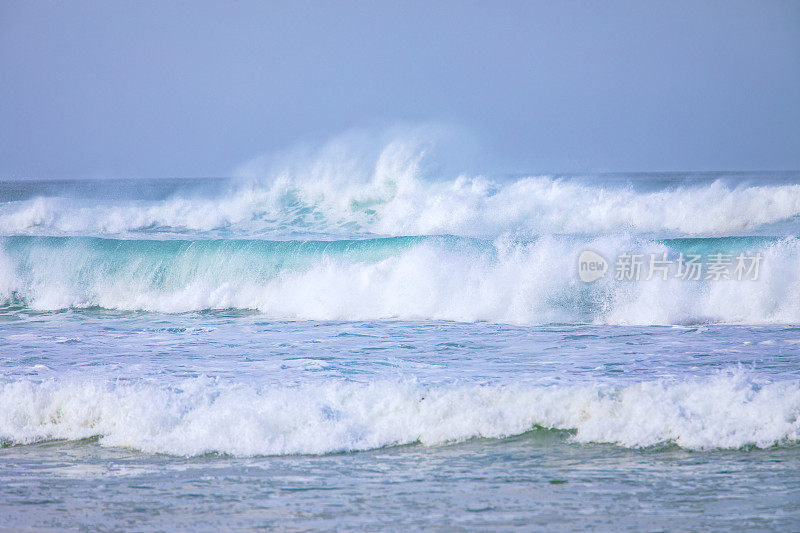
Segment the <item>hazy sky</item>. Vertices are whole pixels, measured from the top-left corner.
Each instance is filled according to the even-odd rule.
[[[0,177],[219,176],[262,152],[328,137],[352,128],[401,122],[436,121],[462,126],[478,135],[486,152],[513,163],[516,169],[534,172],[773,169],[800,169],[800,1],[704,2],[654,2],[471,2],[27,2],[0,2]]]

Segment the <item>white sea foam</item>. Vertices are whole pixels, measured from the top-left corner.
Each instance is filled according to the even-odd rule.
[[[463,176],[450,181],[432,183],[416,179],[372,182],[363,187],[351,186],[350,191],[334,185],[329,189],[283,178],[262,184],[239,186],[218,198],[176,197],[157,202],[121,201],[111,205],[91,205],[85,201],[45,198],[12,203],[0,209],[0,232],[7,234],[118,235],[146,232],[189,234],[262,235],[278,236],[292,232],[325,233],[333,235],[375,234],[380,235],[414,235],[450,234],[485,237],[508,232],[524,232],[529,234],[572,233],[592,234],[629,231],[677,235],[722,235],[757,231],[769,225],[794,222],[800,214],[800,185],[731,186],[722,182],[650,192],[585,184],[546,176],[521,178],[508,183],[485,178]]]
[[[667,280],[615,281],[613,272],[592,284],[581,283],[575,270],[579,251],[589,248],[612,260],[622,251],[664,252],[668,245],[621,236],[586,239],[546,237],[524,242],[503,238],[487,243],[458,240],[427,239],[397,244],[393,241],[351,242],[346,254],[319,250],[302,254],[294,249],[271,255],[256,244],[228,241],[206,244],[188,243],[168,249],[148,241],[118,241],[90,242],[72,239],[40,241],[35,239],[7,246],[0,254],[0,292],[6,302],[41,310],[95,307],[175,313],[212,309],[251,309],[275,319],[344,320],[384,319],[478,321],[519,324],[567,323],[674,324],[701,322],[738,323],[800,323],[800,244],[794,239],[766,242],[756,249],[764,255],[757,280],[701,281]]]
[[[757,231],[779,224],[796,224],[800,211],[800,184],[739,185],[721,180],[690,185],[662,184],[654,188],[637,188],[600,179],[574,180],[545,176],[498,178],[490,174],[469,173],[452,162],[467,158],[474,146],[443,158],[437,155],[437,136],[427,129],[394,135],[380,135],[373,139],[362,136],[338,138],[316,150],[296,150],[283,157],[258,158],[236,171],[240,178],[232,181],[227,190],[214,186],[212,196],[199,189],[177,193],[163,200],[115,199],[112,203],[61,197],[40,197],[0,206],[0,230],[3,234],[122,235],[138,233],[220,234],[238,236],[278,236],[296,233],[407,235],[452,234],[466,236],[492,237],[509,232],[532,234],[570,233],[597,234],[624,231],[679,235],[718,235]]]
[[[144,452],[193,455],[217,452],[236,455],[313,454],[360,450],[412,443],[436,445],[479,437],[499,438],[520,434],[538,427],[572,430],[574,442],[612,443],[631,448],[670,443],[692,449],[762,447],[791,443],[800,439],[800,385],[794,381],[757,384],[742,374],[722,374],[701,380],[682,382],[652,381],[617,387],[597,385],[545,387],[514,385],[425,385],[414,382],[334,383],[260,387],[221,383],[202,377],[167,386],[150,383],[129,384],[102,382],[16,381],[0,385],[0,436],[6,443],[30,443],[45,440],[99,437],[102,445],[130,447]]]

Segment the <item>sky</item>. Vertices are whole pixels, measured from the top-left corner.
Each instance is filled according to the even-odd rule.
[[[478,149],[515,172],[554,173],[800,169],[800,1],[554,1],[208,2],[39,2],[7,0],[0,4],[0,178],[173,177],[226,176],[250,158],[305,142],[317,142],[354,129],[387,127],[399,123],[442,123],[468,131],[480,140]]]

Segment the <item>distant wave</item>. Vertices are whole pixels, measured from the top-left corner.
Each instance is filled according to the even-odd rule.
[[[677,186],[655,191],[643,191],[549,177],[529,177],[504,182],[480,177],[461,177],[447,182],[426,182],[411,176],[382,177],[362,186],[304,182],[281,179],[266,184],[232,185],[217,197],[183,193],[161,200],[117,200],[113,202],[55,197],[40,197],[7,203],[0,207],[0,230],[1,234],[122,236],[134,234],[260,237],[277,237],[308,234],[340,236],[453,234],[465,236],[490,237],[509,232],[533,234],[571,233],[591,235],[623,231],[677,236],[724,235],[762,231],[776,225],[789,224],[795,230],[800,212],[800,185],[735,186],[721,181],[692,186]]]
[[[280,160],[256,161],[239,170],[239,179],[204,183],[190,182],[183,189],[173,181],[165,181],[163,198],[157,194],[158,184],[144,182],[138,187],[129,182],[117,192],[108,182],[98,186],[105,192],[99,195],[84,184],[54,183],[35,189],[0,184],[0,235],[166,236],[291,238],[300,235],[324,235],[330,237],[419,235],[448,234],[488,238],[507,233],[531,235],[552,234],[605,234],[623,231],[670,236],[704,236],[763,233],[775,228],[797,234],[800,229],[800,185],[795,182],[724,179],[711,180],[687,174],[684,179],[643,177],[630,180],[590,177],[569,179],[550,176],[504,177],[466,172],[451,162],[469,158],[469,149],[443,157],[425,136],[401,135],[370,141],[333,141],[319,149],[295,153]]]
[[[575,442],[611,443],[630,448],[672,444],[691,449],[762,447],[796,443],[800,438],[800,388],[796,382],[756,383],[742,374],[721,374],[704,379],[681,382],[653,381],[615,387],[599,385],[535,387],[519,385],[424,385],[413,382],[335,383],[255,387],[197,378],[166,386],[152,383],[31,381],[23,380],[0,384],[0,439],[7,445],[58,439],[76,440],[99,436],[101,445],[129,447],[147,452],[186,455],[223,453],[241,456],[326,453],[361,450],[414,443],[436,445],[473,438],[500,438],[521,434],[538,427],[571,430]]]
[[[440,236],[333,241],[179,240],[123,240],[68,237],[8,237],[0,239],[0,301],[4,306],[48,310],[101,307],[109,309],[178,312],[224,309],[254,310],[277,320],[363,320],[382,319],[480,321],[519,324],[572,323],[646,324],[725,323],[800,323],[800,242],[793,238],[719,238],[652,241],[633,236],[618,235],[597,237],[554,236],[523,240],[506,237],[490,240]],[[668,254],[752,251],[763,254],[758,280],[688,281],[675,278],[671,270],[669,280],[616,281],[611,274],[589,285],[578,280],[576,265],[580,251],[591,248],[610,260],[624,252]]]

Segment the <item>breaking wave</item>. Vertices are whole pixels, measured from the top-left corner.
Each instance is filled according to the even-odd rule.
[[[0,301],[7,307],[53,310],[98,307],[119,310],[137,310],[173,313],[219,309],[252,310],[278,320],[361,320],[384,319],[474,321],[520,324],[571,323],[644,324],[723,323],[800,323],[800,243],[794,238],[737,238],[648,240],[630,236],[576,237],[554,236],[525,240],[502,238],[490,240],[440,236],[335,241],[181,240],[123,240],[71,237],[8,237],[0,239]],[[593,283],[582,283],[577,276],[577,258],[584,249],[595,250],[611,261],[621,253],[634,251],[663,254],[727,252],[732,255],[744,250],[761,254],[763,258],[756,280],[686,281],[676,277],[617,281],[612,273]]]
[[[795,176],[787,182],[757,175],[650,175],[619,177],[512,176],[470,172],[454,162],[466,160],[475,148],[445,152],[426,134],[407,134],[370,139],[336,139],[316,150],[296,151],[284,156],[258,159],[237,170],[237,179],[180,185],[144,181],[119,187],[108,181],[92,185],[44,185],[25,193],[19,184],[0,184],[0,234],[109,236],[174,235],[180,236],[285,238],[300,235],[322,235],[337,237],[447,234],[491,238],[507,233],[534,235],[563,233],[593,235],[621,232],[650,233],[660,236],[702,236],[764,233],[797,234],[800,211],[800,187]],[[93,193],[92,188],[103,188],[104,194]]]
[[[240,384],[227,384],[204,378],[193,378],[169,387],[152,383],[17,381],[0,385],[0,437],[6,445],[57,439],[76,440],[98,436],[102,445],[128,447],[147,452],[192,456],[213,453],[240,455],[322,454],[408,444],[436,445],[474,438],[500,438],[521,434],[539,427],[573,431],[571,440],[582,443],[611,443],[631,448],[672,444],[691,449],[762,447],[794,443],[800,440],[800,388],[796,382],[755,383],[742,374],[721,374],[700,380],[681,382],[653,381],[613,387],[598,385],[538,387],[519,385],[424,385],[414,382],[377,382],[366,384],[343,382],[257,388]]]

